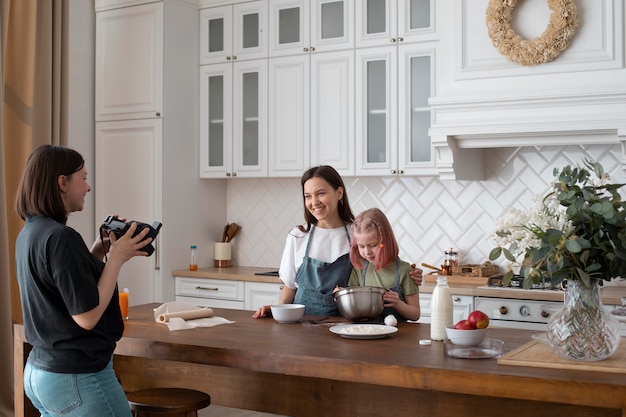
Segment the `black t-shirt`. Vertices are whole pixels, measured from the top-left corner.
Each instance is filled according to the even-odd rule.
[[[71,316],[89,311],[99,305],[99,295],[97,285],[105,264],[90,253],[82,238],[75,230],[48,217],[35,216],[28,219],[16,242],[16,267],[22,305],[26,338],[33,347],[29,359],[33,365],[52,372],[69,373],[88,373],[101,371],[110,360],[115,347],[123,332],[124,326],[119,307],[116,289],[101,319],[92,330],[85,330],[76,323]]]

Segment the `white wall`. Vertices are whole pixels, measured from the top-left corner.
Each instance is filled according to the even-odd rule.
[[[89,182],[93,188],[95,171],[94,160],[94,118],[95,38],[95,16],[94,5],[93,1],[75,0],[69,0],[69,71],[67,79],[68,85],[68,146],[80,152],[85,160]],[[68,220],[68,224],[78,230],[90,246],[95,238],[97,228],[102,221],[95,219],[94,193],[93,189],[86,197],[84,210],[79,213],[73,213]]]

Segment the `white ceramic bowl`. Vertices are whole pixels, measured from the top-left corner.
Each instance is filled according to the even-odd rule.
[[[294,323],[300,320],[304,314],[304,310],[305,306],[302,304],[279,304],[277,305],[272,305],[271,307],[272,317],[280,323]]]
[[[459,345],[470,346],[474,346],[478,345],[482,342],[485,337],[487,328],[481,329],[465,330],[455,329],[454,326],[446,326],[446,333],[449,340],[454,344]]]

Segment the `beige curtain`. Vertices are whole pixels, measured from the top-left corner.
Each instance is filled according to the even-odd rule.
[[[0,33],[1,57],[0,73],[2,80],[0,91],[2,98],[0,116],[0,212],[0,359],[0,416],[13,416],[13,372],[12,349],[12,324],[22,322],[22,317],[14,266],[14,242],[23,224],[13,209],[15,192],[26,158],[33,149],[41,144],[49,143],[65,145],[67,128],[67,84],[65,78],[67,62],[67,20],[68,0],[0,0]]]

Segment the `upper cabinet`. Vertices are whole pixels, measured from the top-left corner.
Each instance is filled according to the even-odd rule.
[[[354,45],[354,0],[269,0],[269,43],[270,47],[269,54],[272,57],[318,52],[326,52],[345,49],[352,49]]]
[[[200,66],[200,178],[263,177],[267,176],[267,85],[267,59]]]
[[[429,130],[431,126],[431,113],[428,102],[434,91],[432,76],[434,72],[435,43],[430,41],[430,37],[418,38],[417,33],[431,33],[420,28],[405,29],[411,22],[429,28],[430,2],[420,1],[401,1],[399,8],[395,1],[372,0],[360,2],[357,7],[357,15],[362,22],[356,26],[358,31],[357,45],[383,45],[356,49],[356,135],[356,175],[431,175],[436,174]],[[408,43],[401,37],[397,36],[396,22],[403,22],[404,33],[415,33],[411,40],[421,41]],[[415,16],[411,20],[406,16]]]
[[[200,34],[199,45],[200,49],[199,60],[201,65],[206,64],[221,63],[229,61],[265,58],[268,56],[267,3],[260,0],[246,3],[204,9],[200,10]]]
[[[163,36],[162,32],[163,22],[163,7],[148,4],[140,6],[116,9],[98,13],[96,21],[96,51],[96,66],[95,117],[96,121],[120,120],[161,117],[163,105]]]
[[[356,47],[384,46],[389,44],[431,40],[435,40],[434,15],[434,0],[363,0],[356,3]]]

